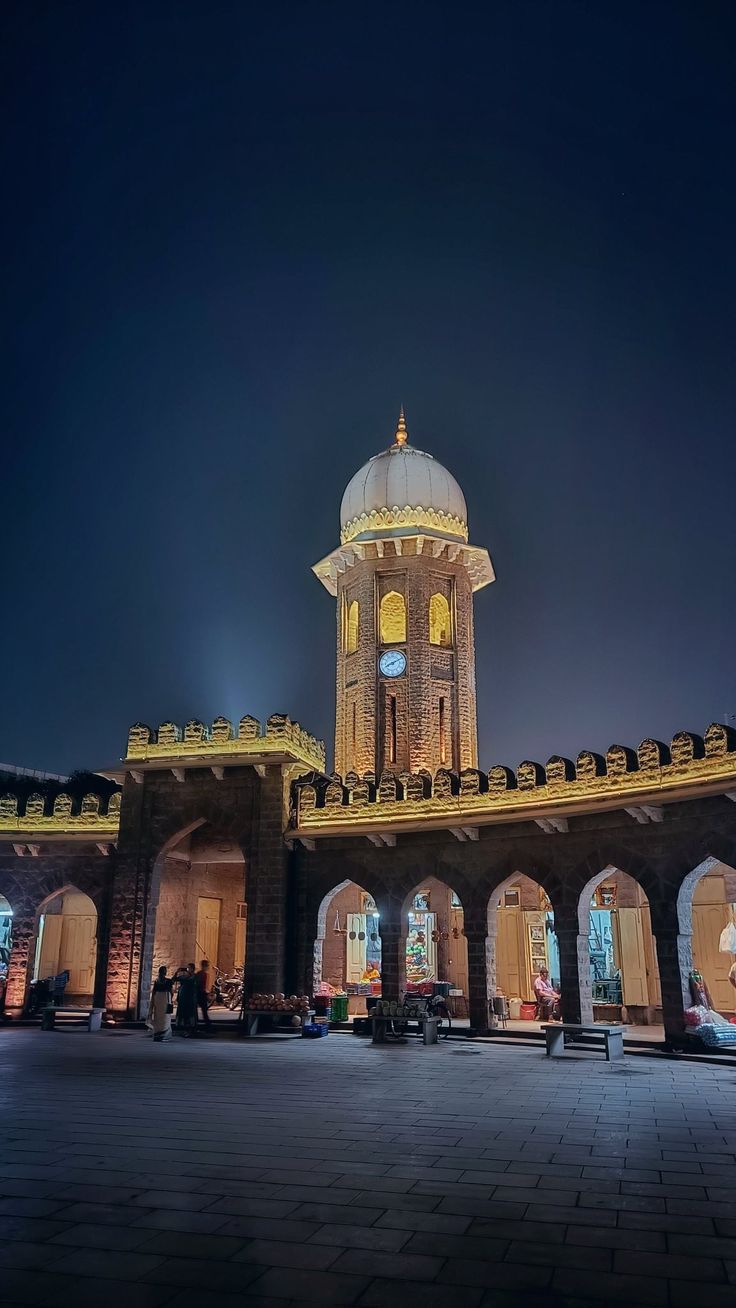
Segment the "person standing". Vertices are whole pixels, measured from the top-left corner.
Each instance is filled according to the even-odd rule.
[[[174,978],[179,984],[176,1014],[176,1027],[178,1032],[183,1035],[191,1036],[196,1028],[197,1022],[197,977],[194,963],[190,963],[186,968],[182,967],[178,969]]]
[[[204,1025],[208,1030],[212,1024],[209,1017],[208,1008],[208,999],[210,984],[209,974],[210,964],[207,960],[200,961],[200,970],[196,973],[197,985],[197,1009],[201,1012]]]
[[[173,980],[167,977],[167,970],[166,965],[158,968],[158,977],[152,989],[148,1015],[148,1021],[152,1027],[154,1041],[160,1042],[171,1037],[171,1016],[173,1012],[172,994]]]

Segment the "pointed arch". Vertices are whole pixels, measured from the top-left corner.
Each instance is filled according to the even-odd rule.
[[[429,598],[429,639],[431,646],[448,647],[452,645],[452,626],[450,606],[447,597],[438,591]]]
[[[396,591],[389,591],[381,598],[379,610],[379,636],[381,644],[398,644],[406,641],[407,621],[406,601],[403,595]]]
[[[347,604],[346,617],[346,653],[350,654],[356,652],[358,648],[359,632],[359,606],[357,600],[353,600]]]

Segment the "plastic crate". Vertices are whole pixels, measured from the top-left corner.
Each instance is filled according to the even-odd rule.
[[[331,1020],[339,1022],[346,1021],[348,1017],[348,998],[346,994],[345,996],[333,996],[331,1000]]]

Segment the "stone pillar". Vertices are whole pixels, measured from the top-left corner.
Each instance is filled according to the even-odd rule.
[[[592,1023],[593,1016],[588,935],[580,933],[577,906],[567,906],[554,912],[554,927],[558,942],[560,957],[560,975],[563,1021]]]
[[[138,784],[129,776],[125,782],[118,847],[113,880],[105,1000],[105,1007],[112,1013],[131,1018],[137,1016],[141,953],[146,899],[150,884],[150,868],[141,850],[144,826],[144,798],[145,784]]]
[[[392,900],[378,902],[379,915],[379,930],[381,938],[381,965],[382,997],[391,1000],[399,1000],[406,991],[406,942],[408,931],[408,922],[407,915],[401,911],[401,905]]]
[[[254,851],[248,877],[248,915],[245,978],[246,995],[256,992],[278,993],[284,990],[285,978],[287,868],[287,850],[283,837],[286,821],[284,781],[280,764],[266,767],[266,774],[259,784],[258,813],[254,835]]]
[[[661,988],[663,1019],[666,1041],[680,1045],[685,1032],[684,1009],[692,1004],[689,986],[689,972],[693,969],[692,946],[692,933],[680,931],[675,906],[660,909],[650,902],[653,932],[655,939]]]
[[[137,1015],[145,903],[150,886],[149,867],[137,853],[117,859],[114,876],[105,998],[105,1007],[112,1013],[132,1019]]]
[[[487,1032],[489,1026],[489,974],[491,970],[489,965],[493,942],[484,928],[465,927],[468,956],[468,1003],[471,1028],[477,1033]]]
[[[7,1016],[20,1017],[25,1005],[29,981],[29,964],[34,940],[36,923],[34,916],[21,916],[15,915],[13,919],[12,944],[9,962],[7,984],[5,999],[5,1012]]]

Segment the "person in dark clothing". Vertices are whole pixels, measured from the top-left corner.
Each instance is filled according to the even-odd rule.
[[[209,973],[210,965],[209,961],[203,959],[200,964],[200,970],[196,973],[197,987],[197,998],[196,1003],[197,1009],[201,1011],[203,1022],[206,1028],[211,1028],[211,1023],[208,1012],[208,997],[210,985]]]
[[[177,1000],[176,1019],[176,1028],[180,1034],[191,1036],[196,1028],[197,1022],[197,978],[194,963],[190,963],[186,968],[179,968],[174,978],[179,987]]]

